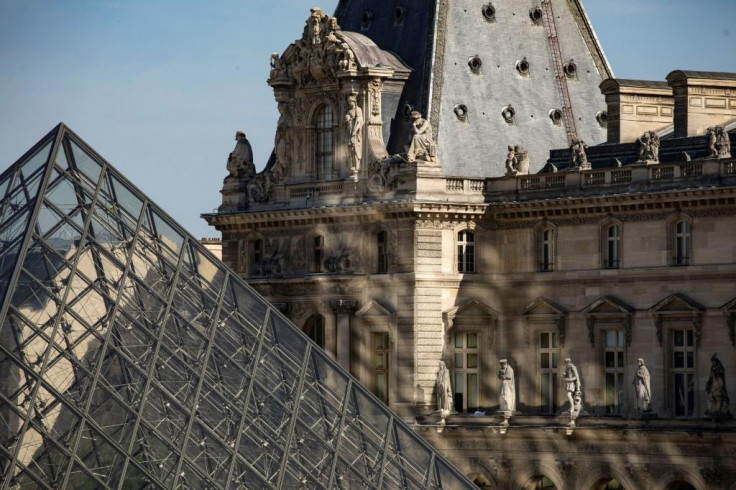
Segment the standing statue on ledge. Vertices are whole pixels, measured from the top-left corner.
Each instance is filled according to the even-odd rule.
[[[255,167],[253,161],[253,155],[251,146],[244,132],[238,130],[235,136],[236,144],[235,148],[229,155],[226,167],[230,174],[229,177],[251,179],[255,174]]]
[[[636,406],[637,412],[642,413],[647,412],[651,410],[651,398],[650,375],[643,359],[639,358],[633,383],[635,389],[636,399]]]
[[[411,111],[412,129],[412,134],[407,153],[407,162],[413,162],[420,160],[430,162],[435,162],[437,149],[432,137],[432,127],[428,120],[422,118],[420,112],[416,111]]]
[[[345,129],[347,138],[348,154],[349,162],[351,170],[351,175],[356,177],[360,169],[360,165],[362,157],[362,130],[364,123],[363,110],[357,105],[357,95],[349,95],[347,99],[348,107],[345,117]]]
[[[499,410],[503,412],[515,412],[516,408],[515,401],[515,384],[514,371],[505,358],[500,361],[500,370],[498,376],[499,380],[501,381],[499,391]]]
[[[586,150],[588,147],[582,140],[574,136],[570,148],[570,166],[574,168],[578,168],[581,170],[590,170],[591,166],[587,158]]]
[[[582,388],[580,378],[576,366],[572,363],[570,358],[565,358],[565,370],[563,375],[563,379],[565,383],[565,388],[568,400],[570,404],[570,414],[572,415],[580,412],[582,401]]]
[[[652,131],[647,131],[638,140],[640,144],[639,153],[637,161],[640,162],[644,162],[652,164],[659,163],[659,155],[660,139],[656,132]]]
[[[711,367],[709,380],[707,382],[705,391],[708,396],[708,402],[709,408],[707,413],[711,415],[714,419],[731,419],[729,408],[730,401],[727,392],[725,380],[725,369],[715,353],[711,358]]]
[[[708,157],[717,158],[731,158],[730,143],[730,138],[728,133],[723,126],[707,127]]]
[[[444,419],[451,412],[453,401],[453,395],[451,385],[449,369],[447,369],[444,361],[440,361],[435,385],[437,397],[437,405],[440,416]]]
[[[511,144],[508,147],[508,151],[505,163],[506,169],[506,176],[514,176],[518,173],[516,169],[516,158],[514,148]]]

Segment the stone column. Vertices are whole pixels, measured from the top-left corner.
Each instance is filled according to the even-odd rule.
[[[336,352],[337,362],[346,370],[350,371],[350,315],[355,312],[357,308],[357,301],[348,299],[330,300],[330,306],[336,314],[336,339],[337,347]]]

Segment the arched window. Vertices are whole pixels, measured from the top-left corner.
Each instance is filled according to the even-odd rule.
[[[387,273],[388,267],[387,247],[388,243],[386,231],[380,231],[377,235],[377,271],[379,274],[383,274]]]
[[[691,243],[691,235],[690,222],[686,220],[680,220],[674,223],[674,236],[673,265],[690,265]]]
[[[552,480],[545,476],[541,475],[534,477],[527,482],[524,486],[524,490],[546,490],[557,489],[556,485],[552,481]]]
[[[604,268],[615,269],[620,267],[621,255],[621,226],[617,224],[611,224],[605,227],[604,240]]]
[[[333,112],[330,106],[324,104],[318,111],[316,115],[315,126],[315,166],[318,180],[328,180],[334,177],[334,121]]]
[[[324,248],[324,240],[322,236],[318,235],[312,238],[311,262],[310,271],[314,273],[319,273],[323,272]]]
[[[303,330],[307,336],[323,349],[325,344],[324,341],[325,334],[324,321],[324,317],[318,313],[310,317],[305,324]]]
[[[472,232],[464,230],[459,232],[457,236],[457,271],[460,273],[471,273],[475,272],[475,255],[474,250],[475,246],[474,239],[474,235]]]

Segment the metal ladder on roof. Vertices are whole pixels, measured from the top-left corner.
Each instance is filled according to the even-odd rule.
[[[575,121],[565,73],[557,34],[554,14],[552,6],[551,0],[542,0],[544,23],[546,29],[556,75],[555,82],[558,93],[563,104],[562,110],[563,116],[563,120],[566,130],[568,144],[572,144],[573,138],[577,137],[577,133]]]

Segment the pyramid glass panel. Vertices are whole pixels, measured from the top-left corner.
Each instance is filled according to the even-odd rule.
[[[0,443],[0,490],[23,488],[213,488],[473,488],[464,477],[286,319],[67,128],[61,124],[0,176]]]

